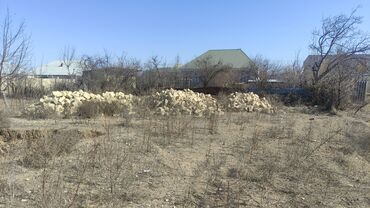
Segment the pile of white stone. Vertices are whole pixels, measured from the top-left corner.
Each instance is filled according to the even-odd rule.
[[[74,115],[82,104],[86,102],[97,102],[95,103],[103,102],[110,103],[117,102],[129,111],[131,111],[133,107],[134,99],[135,99],[133,95],[129,94],[128,95],[121,92],[106,92],[102,94],[96,94],[85,92],[81,90],[79,91],[55,91],[50,94],[52,95],[45,96],[39,100],[39,102],[31,105],[26,108],[24,112],[26,115],[30,115],[43,112],[53,113],[60,116],[65,115]]]
[[[153,109],[155,114],[164,115],[189,115],[202,116],[209,115],[217,113],[222,113],[222,111],[218,105],[217,101],[210,95],[199,93],[194,92],[188,89],[180,90],[170,89],[155,93],[148,98],[149,105]]]
[[[188,89],[184,90],[167,89],[153,94],[145,99],[134,96],[130,94],[125,94],[121,92],[107,92],[100,94],[95,94],[82,91],[53,91],[50,95],[42,97],[39,102],[31,105],[25,109],[24,114],[29,116],[48,113],[60,116],[72,115],[76,115],[80,106],[87,102],[92,102],[97,104],[104,103],[112,103],[119,104],[120,108],[132,114],[136,105],[141,102],[149,106],[153,113],[159,115],[186,115],[205,116],[215,114],[221,114],[225,111],[240,112],[244,111],[249,112],[255,111],[268,113],[273,112],[273,108],[265,98],[260,99],[259,96],[253,93],[233,93],[227,97],[227,102],[222,105],[214,98],[210,95],[201,93],[194,92]]]
[[[256,94],[252,92],[248,93],[243,93],[235,92],[228,96],[226,105],[225,107],[227,111],[240,112],[254,112],[252,111],[271,113],[273,112],[273,108],[270,104],[265,98],[261,98]]]

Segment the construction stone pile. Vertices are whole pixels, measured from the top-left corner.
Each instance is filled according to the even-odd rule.
[[[217,113],[222,113],[222,111],[219,107],[216,100],[210,95],[199,93],[194,92],[188,89],[180,90],[168,89],[154,94],[148,98],[150,107],[154,110],[155,114],[164,115],[189,115],[202,116],[209,115]]]
[[[258,95],[253,93],[254,92],[246,93],[242,93],[237,92],[230,94],[227,99],[227,103],[225,107],[227,111],[238,112],[253,112],[253,111],[270,113],[273,112],[273,109],[269,102],[264,98],[260,98]]]
[[[79,91],[54,91],[50,95],[42,97],[39,102],[29,106],[25,109],[24,114],[29,115],[46,113],[53,113],[60,116],[65,115],[74,115],[82,104],[86,102],[97,102],[95,103],[103,102],[110,103],[117,102],[121,105],[129,110],[131,110],[133,106],[134,99],[134,95],[128,95],[121,92],[116,93],[114,92],[106,92],[102,94],[96,94],[85,92],[81,90]]]
[[[140,103],[144,104],[150,108],[154,114],[166,116],[167,115],[186,115],[205,116],[215,114],[221,114],[225,111],[238,112],[250,112],[255,111],[268,113],[273,112],[273,108],[265,98],[259,98],[259,96],[253,93],[233,93],[227,97],[227,101],[222,104],[210,95],[201,93],[194,92],[188,89],[184,90],[167,89],[153,94],[145,98],[140,98],[129,94],[125,94],[121,92],[107,92],[100,94],[95,94],[82,91],[53,91],[50,95],[42,97],[39,102],[31,105],[24,110],[25,115],[33,118],[38,117],[33,115],[41,115],[50,114],[64,117],[77,114],[80,106],[85,103],[92,102],[92,106],[102,104],[110,103],[118,104],[119,110],[123,110],[130,113],[134,113],[134,106]],[[138,111],[142,108],[136,108]]]

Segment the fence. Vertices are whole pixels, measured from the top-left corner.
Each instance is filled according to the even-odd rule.
[[[367,94],[367,90],[368,80],[361,80],[356,83],[356,85],[354,95],[354,101],[357,102],[365,102],[366,100]]]

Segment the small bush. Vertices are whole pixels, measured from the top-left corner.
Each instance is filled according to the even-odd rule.
[[[123,108],[122,104],[121,104],[118,102],[110,102],[112,103],[102,102],[104,103],[100,103],[100,105],[101,113],[107,116],[112,116],[117,115],[122,113],[124,109]]]
[[[79,106],[79,107],[77,111],[78,116],[82,118],[93,118],[97,117],[101,115],[101,111],[99,103],[95,102],[86,102]]]
[[[297,94],[293,93],[289,93],[285,96],[283,96],[283,102],[285,105],[292,106],[298,105],[304,102],[303,101],[303,100],[301,96]]]
[[[125,111],[124,106],[118,102],[110,102],[112,103],[104,102],[85,102],[78,108],[77,113],[77,115],[82,118],[93,118],[104,115],[107,116],[111,116],[123,114]]]
[[[353,96],[354,88],[352,83],[341,83],[344,85],[340,87],[337,87],[338,83],[334,82],[324,82],[316,85],[317,86],[312,86],[308,88],[313,96],[312,97],[312,104],[320,106],[325,110],[332,110],[333,108],[341,110],[345,110],[353,105],[353,101],[352,96]]]
[[[61,117],[56,114],[56,112],[50,109],[46,109],[40,106],[33,106],[32,109],[26,109],[22,112],[22,116],[26,118],[35,120],[36,119],[51,119],[59,117]]]
[[[16,162],[20,165],[27,168],[33,168],[38,169],[47,167],[49,161],[53,158],[58,157],[64,154],[70,154],[74,147],[78,142],[81,136],[77,131],[61,131],[55,130],[52,132],[45,132],[41,137],[34,141],[27,142],[27,147],[25,150],[25,156]]]
[[[20,85],[16,85],[12,88],[12,92],[8,95],[12,98],[19,98],[17,99],[26,98],[39,98],[46,94],[47,94],[51,91],[50,90],[42,87],[29,85],[27,86]]]
[[[4,113],[6,112],[0,111],[0,129],[3,128],[9,128],[10,124],[10,120],[9,120],[7,115]]]

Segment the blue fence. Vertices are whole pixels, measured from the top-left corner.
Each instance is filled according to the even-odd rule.
[[[307,89],[301,88],[274,88],[262,89],[254,88],[250,88],[245,91],[247,92],[251,92],[259,94],[263,93],[264,94],[272,94],[285,96],[290,95],[296,95],[302,97],[310,97],[311,95],[311,94]]]

